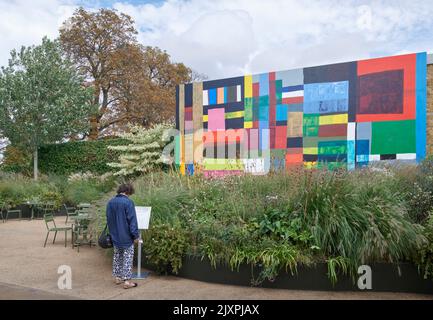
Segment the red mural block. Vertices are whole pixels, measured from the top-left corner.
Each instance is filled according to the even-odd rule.
[[[276,79],[276,73],[274,72],[269,72],[269,81],[275,81]]]
[[[347,124],[334,124],[332,125],[325,125],[319,126],[319,131],[318,133],[319,137],[332,137],[347,136]]]
[[[274,148],[277,149],[286,149],[287,145],[287,126],[279,126],[275,127],[275,139]]]
[[[299,154],[286,154],[286,159],[285,157],[286,163],[286,167],[292,166],[294,165],[298,165],[303,163],[303,154],[301,153]]]
[[[282,104],[299,104],[303,103],[304,99],[303,95],[302,97],[297,97],[283,98],[282,100]]]
[[[416,111],[416,54],[410,54],[398,56],[357,61],[357,74],[362,82],[362,76],[381,73],[381,72],[403,70],[403,105],[402,103],[403,111],[402,113],[398,108],[396,113],[366,114],[356,114],[356,122],[388,121],[399,120],[415,119]],[[369,108],[365,105],[369,102],[368,97],[359,96],[357,104],[361,103],[363,105],[356,107],[358,109],[364,110]]]
[[[253,83],[253,97],[258,97],[260,96],[259,91],[259,83]]]

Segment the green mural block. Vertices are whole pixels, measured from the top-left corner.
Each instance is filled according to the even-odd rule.
[[[416,120],[406,120],[402,121],[394,121],[372,122],[372,137],[371,154],[387,154],[410,153],[416,153]]]
[[[319,128],[319,114],[304,114],[303,117],[303,136],[306,137],[313,137],[318,136]]]
[[[276,93],[282,93],[282,80],[276,80],[275,83],[275,89]]]
[[[276,95],[276,104],[282,104],[282,94],[281,92],[277,92]]]
[[[253,121],[253,99],[251,98],[245,98],[244,107],[244,122],[251,121]]]
[[[259,99],[259,106],[269,106],[269,96],[267,95],[265,96],[260,96]]]
[[[284,149],[272,149],[271,148],[270,153],[271,158],[285,158],[286,154],[286,150]]]
[[[176,135],[174,138],[175,145],[174,156],[175,160],[175,164],[179,165],[180,163],[180,135]]]
[[[333,155],[346,154],[347,152],[347,140],[345,141],[319,141],[318,146],[318,154],[321,155]]]

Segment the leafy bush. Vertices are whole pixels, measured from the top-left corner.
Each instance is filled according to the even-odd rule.
[[[110,191],[115,187],[116,183],[116,178],[111,174],[105,174],[101,176],[97,176],[88,172],[83,174],[79,173],[70,175],[67,181],[68,182],[64,190],[64,196],[65,202],[72,204],[85,203],[92,202],[102,197],[106,193]]]
[[[10,175],[4,176],[0,179],[0,201],[7,204],[12,207],[22,204],[28,201],[52,201],[59,207],[62,201],[62,196],[56,185],[50,182],[43,180],[36,182],[20,175]]]
[[[110,150],[116,151],[120,154],[118,163],[113,161],[107,164],[108,166],[119,170],[114,174],[121,176],[136,176],[156,169],[160,169],[164,167],[164,159],[162,153],[163,149],[169,143],[167,133],[169,129],[173,128],[173,124],[169,123],[154,124],[151,128],[144,128],[138,125],[130,126],[128,132],[119,135],[122,139],[130,141],[132,143],[126,145],[108,146]]]
[[[68,203],[71,205],[75,205],[81,202],[92,202],[100,198],[105,194],[113,189],[117,182],[116,178],[112,175],[93,176],[86,175],[81,179],[77,179],[75,174],[71,180],[65,177],[55,175],[43,176],[37,182],[25,176],[14,174],[0,174],[0,203],[5,203],[13,207],[28,201],[45,202],[53,202],[58,208],[64,203]]]
[[[127,141],[120,139],[105,139],[107,140],[87,141],[74,141],[61,144],[55,144],[43,146],[39,150],[39,168],[42,173],[62,175],[67,176],[74,173],[81,172],[85,172],[89,171],[96,174],[102,174],[113,171],[106,163],[117,161],[119,153],[113,150],[108,150],[107,147],[111,145],[123,145]]]
[[[182,260],[187,250],[189,244],[188,239],[188,234],[182,226],[176,224],[174,225],[156,223],[151,227],[153,228],[144,234],[144,238],[146,242],[146,246],[144,246],[144,252],[148,261],[156,266],[158,272],[163,273],[173,272],[177,273],[182,266]]]

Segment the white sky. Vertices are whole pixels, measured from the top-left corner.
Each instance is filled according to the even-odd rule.
[[[347,1],[241,0],[190,0],[126,1],[40,0],[0,0],[0,65],[5,65],[11,49],[40,42],[43,36],[56,37],[61,23],[81,4],[88,9],[102,6],[115,8],[132,16],[139,31],[139,41],[146,45],[158,46],[168,52],[175,61],[183,62],[199,72],[207,74],[210,79],[278,70],[411,52],[425,51],[433,52],[433,4],[432,0],[390,1]]]

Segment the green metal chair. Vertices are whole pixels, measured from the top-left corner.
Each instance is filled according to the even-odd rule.
[[[74,207],[67,207],[66,203],[65,205],[64,203],[63,206],[66,212],[66,219],[65,224],[69,222],[68,221],[70,218],[78,215],[78,212],[76,208]]]
[[[55,204],[52,202],[46,202],[44,206],[44,214],[50,214],[54,215],[55,209]]]
[[[85,220],[83,221],[77,220],[74,225],[72,231],[72,238],[73,236],[72,246],[73,248],[77,247],[79,253],[80,246],[85,244],[89,244],[90,248],[92,244],[91,237],[91,235],[89,231],[89,222]]]
[[[16,215],[19,220],[22,220],[22,211],[19,209],[10,209],[10,205],[9,207],[8,205],[3,203],[2,205],[1,214],[3,222],[5,222],[9,219],[9,215]],[[3,215],[4,210],[6,212],[6,216]]]
[[[47,229],[47,233],[44,245],[45,248],[48,238],[50,232],[55,232],[54,238],[53,240],[53,244],[55,243],[57,232],[65,232],[65,247],[67,247],[67,232],[71,230],[72,233],[72,227],[57,227],[54,218],[55,217],[51,214],[44,214],[43,218],[45,222]],[[54,226],[50,226],[51,223]]]

